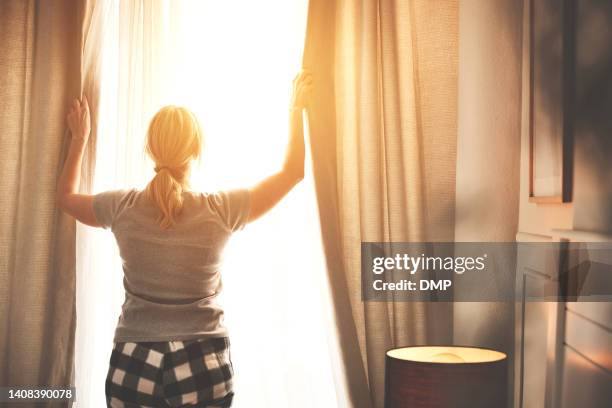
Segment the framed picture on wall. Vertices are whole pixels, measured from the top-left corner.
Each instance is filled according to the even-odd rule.
[[[533,202],[571,202],[572,168],[572,109],[574,73],[574,35],[575,29],[574,0],[528,0],[530,11],[530,144],[530,170],[529,199]]]

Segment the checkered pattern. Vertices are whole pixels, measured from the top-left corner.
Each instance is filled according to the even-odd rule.
[[[107,407],[179,407],[186,406],[216,408],[230,407],[233,398],[232,383],[233,369],[230,357],[228,338],[213,338],[200,340],[159,342],[121,342],[115,343],[111,354],[110,365],[106,381],[106,391]]]

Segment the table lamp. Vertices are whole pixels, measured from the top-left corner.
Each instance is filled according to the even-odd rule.
[[[507,357],[504,353],[484,348],[449,346],[416,346],[391,349],[386,353],[385,370],[385,408],[507,408]]]

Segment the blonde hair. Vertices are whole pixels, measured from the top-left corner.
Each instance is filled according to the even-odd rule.
[[[189,179],[190,161],[200,158],[202,147],[202,133],[196,117],[193,113],[184,107],[172,106],[166,106],[159,110],[151,120],[148,130],[145,150],[155,164],[155,177],[150,181],[145,190],[150,199],[154,202],[160,211],[158,221],[161,227],[165,229],[175,224],[177,216],[181,214],[183,203],[182,192],[189,187]]]

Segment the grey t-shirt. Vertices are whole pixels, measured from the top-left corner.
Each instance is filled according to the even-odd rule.
[[[227,331],[223,324],[223,311],[216,303],[216,298],[222,287],[220,272],[221,253],[231,233],[244,227],[249,215],[249,193],[247,189],[234,190],[212,194],[183,192],[183,209],[175,225],[164,231],[157,222],[158,209],[143,191],[133,189],[102,192],[94,196],[93,207],[98,222],[105,228],[111,228],[117,241],[124,271],[125,300],[114,337],[114,342],[165,341],[227,336]]]

